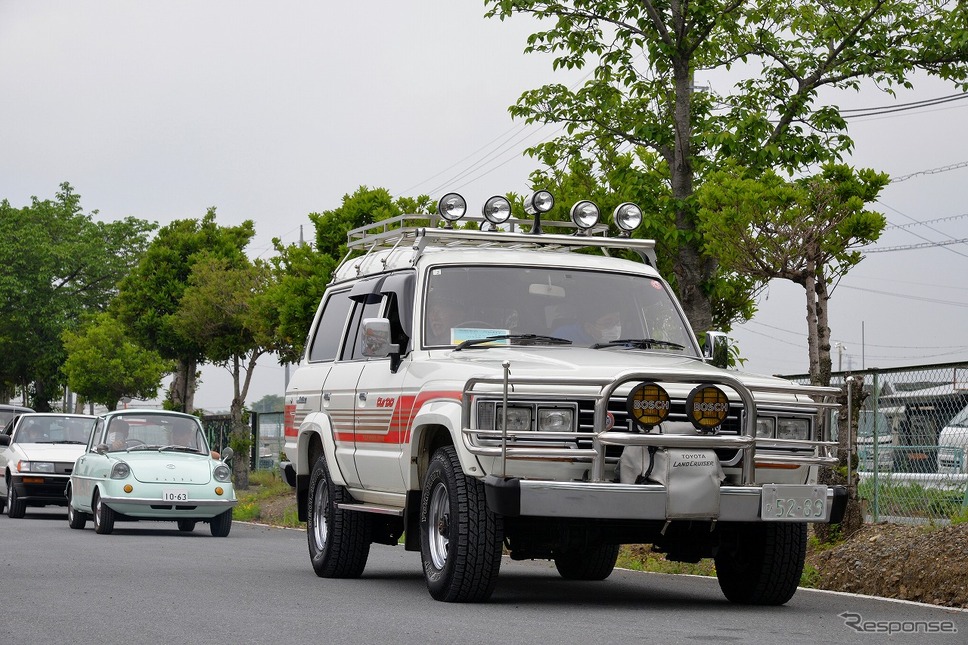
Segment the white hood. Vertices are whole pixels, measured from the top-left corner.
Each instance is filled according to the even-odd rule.
[[[84,445],[76,444],[27,443],[18,443],[13,445],[18,447],[25,460],[73,463],[83,454],[86,448]]]

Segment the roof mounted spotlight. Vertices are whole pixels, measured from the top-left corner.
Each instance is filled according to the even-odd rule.
[[[570,211],[570,216],[575,225],[580,229],[580,234],[584,234],[590,229],[599,223],[600,216],[600,212],[599,208],[595,203],[588,200],[581,200],[573,205]]]
[[[629,237],[632,231],[641,225],[643,218],[642,210],[635,204],[630,202],[625,202],[616,207],[613,213],[613,220],[616,225],[622,232],[622,237]]]
[[[439,215],[447,221],[447,228],[452,228],[452,223],[459,220],[465,215],[467,207],[465,199],[460,195],[456,193],[446,193],[438,202],[437,209]]]
[[[548,190],[540,190],[533,193],[525,200],[524,205],[525,212],[530,215],[534,216],[534,224],[531,230],[531,234],[541,234],[542,232],[540,219],[541,213],[550,211],[554,205],[554,197]]]
[[[482,210],[483,217],[491,224],[496,226],[505,222],[511,217],[511,204],[507,198],[500,196],[491,196],[484,204]]]

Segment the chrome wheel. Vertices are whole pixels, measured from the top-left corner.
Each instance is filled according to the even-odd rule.
[[[450,519],[449,496],[445,485],[437,484],[432,492],[428,506],[427,538],[431,558],[434,565],[437,569],[443,569],[447,560],[449,549]]]

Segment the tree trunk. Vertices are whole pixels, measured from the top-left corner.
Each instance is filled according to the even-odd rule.
[[[185,412],[190,414],[194,412],[194,396],[197,384],[196,379],[197,360],[183,358],[178,360],[174,377],[169,392],[169,399],[172,403],[173,409]]]
[[[816,286],[817,339],[818,369],[816,383],[823,386],[829,386],[832,372],[831,357],[830,332],[828,315],[829,295],[823,275],[817,275]]]

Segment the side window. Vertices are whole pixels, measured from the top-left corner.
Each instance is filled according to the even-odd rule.
[[[352,336],[351,347],[349,342],[343,353],[343,360],[354,360],[365,359],[366,357],[362,355],[360,339],[361,333],[361,323],[363,319],[379,317],[382,310],[384,299],[381,299],[374,302],[365,304],[357,304],[353,315],[353,319],[350,328]]]
[[[348,291],[344,290],[330,295],[325,303],[322,315],[313,335],[309,355],[309,362],[330,361],[336,359],[347,316],[353,304],[348,295]]]
[[[104,419],[98,419],[88,442],[88,451],[90,451],[101,442],[101,438],[104,427]]]

